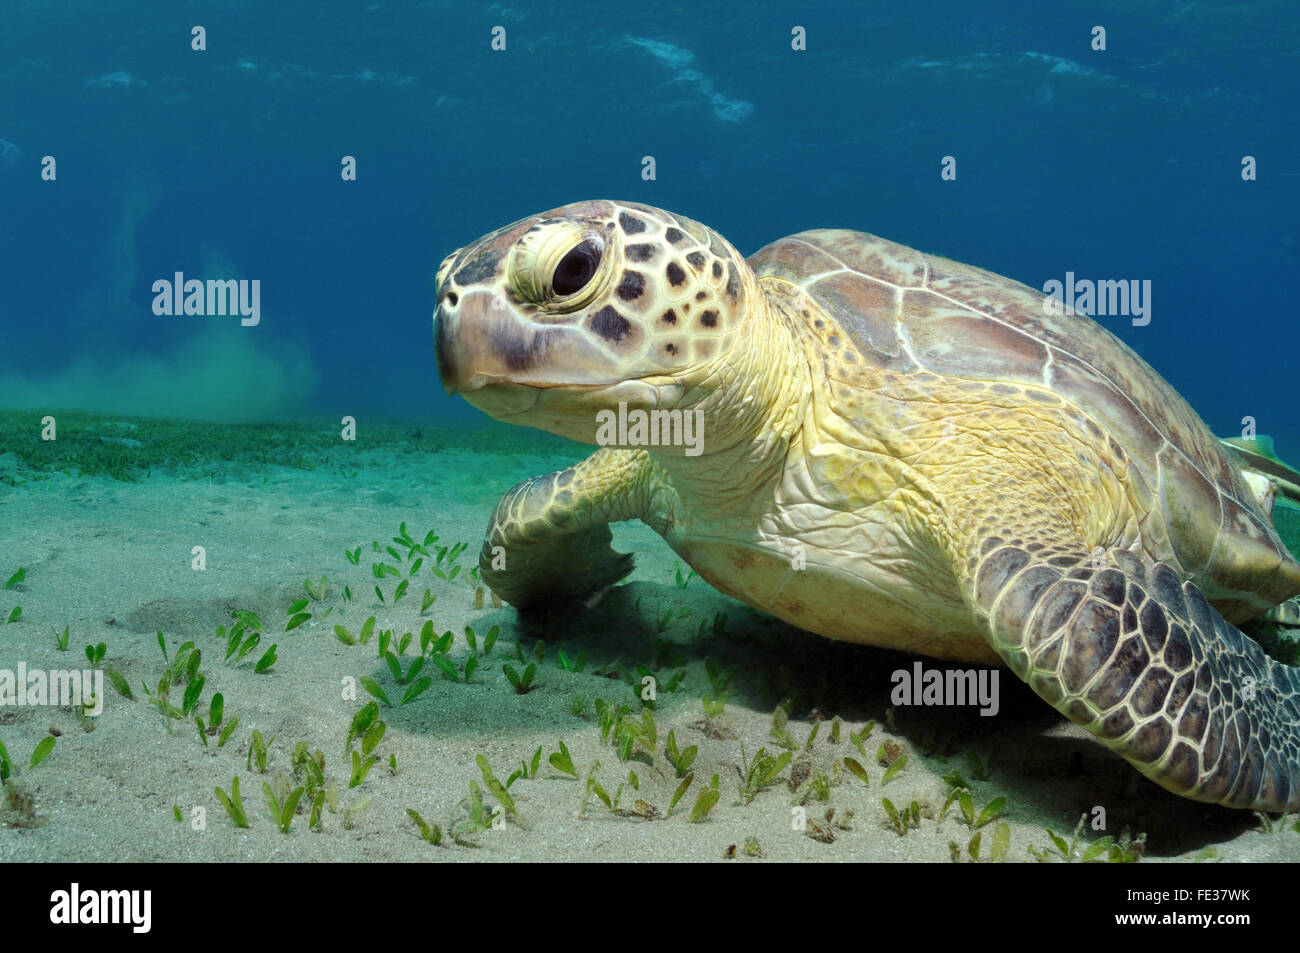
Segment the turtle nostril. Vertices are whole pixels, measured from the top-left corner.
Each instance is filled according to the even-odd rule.
[[[448,304],[454,307],[458,304],[458,295],[454,292],[449,292],[446,297]]]

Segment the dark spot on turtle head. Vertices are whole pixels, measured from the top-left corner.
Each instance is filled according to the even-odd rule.
[[[665,347],[666,352],[669,354],[675,355],[678,349],[676,345],[672,343],[668,343]]]
[[[703,301],[707,296],[705,291],[702,290],[697,292],[695,296],[695,300],[699,301]]]
[[[728,277],[726,287],[726,292],[730,297],[735,298],[739,296],[740,292],[740,281],[733,263],[728,261],[727,267]]]
[[[632,235],[643,233],[646,229],[645,223],[639,219],[624,212],[620,212],[618,219],[619,224],[625,234]]]
[[[662,319],[665,323],[672,325],[676,325],[677,317],[675,311],[670,309],[663,314]]]
[[[502,256],[497,250],[480,254],[460,269],[454,276],[455,282],[463,287],[484,282],[493,277]]]
[[[648,243],[638,243],[627,246],[626,253],[629,260],[639,262],[644,262],[649,260],[653,257],[655,250],[655,245]]]
[[[633,301],[640,297],[645,287],[645,278],[638,272],[630,270],[624,272],[620,283],[616,289],[617,294],[623,301]]]
[[[821,319],[816,319],[814,322],[814,326],[819,329],[824,328],[824,321]]]
[[[722,264],[716,260],[712,264],[711,270],[714,278],[717,279],[721,278],[723,271]]]
[[[549,347],[549,336],[553,329],[547,328],[535,334],[526,335],[514,329],[494,336],[494,346],[508,368],[513,371],[525,371],[537,364],[545,355]]]
[[[591,316],[590,323],[591,329],[607,340],[619,342],[631,332],[631,324],[624,318],[611,306],[606,306]]]
[[[677,244],[687,237],[685,233],[674,227],[668,227],[665,232],[665,239],[672,244]]]
[[[686,257],[687,261],[695,268],[698,269],[703,267],[706,260],[704,255],[698,251],[690,252]]]
[[[671,285],[675,287],[682,285],[686,279],[686,275],[683,269],[675,262],[669,262],[666,268],[666,275]]]
[[[706,310],[701,314],[700,319],[701,324],[705,327],[712,328],[717,326],[717,312],[710,310]]]
[[[828,342],[831,348],[839,348],[841,341],[838,335],[832,334],[828,336]]]

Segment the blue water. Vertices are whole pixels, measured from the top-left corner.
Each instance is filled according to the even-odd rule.
[[[435,266],[448,251],[521,216],[582,198],[628,198],[668,208],[713,226],[747,253],[784,234],[814,226],[854,227],[1012,276],[1034,286],[1066,276],[1152,281],[1152,323],[1100,319],[1167,377],[1220,433],[1236,433],[1249,415],[1287,457],[1300,457],[1300,428],[1294,414],[1300,143],[1296,120],[1300,23],[1292,3],[875,3],[612,4],[310,3],[42,3],[7,0],[0,16],[0,403],[251,417],[308,412],[470,421],[477,412],[441,394],[429,336]],[[180,271],[190,277],[260,279],[262,323],[244,328],[233,318],[155,316],[151,283]],[[341,156],[357,157],[358,181],[340,181]],[[942,156],[957,158],[957,181],[940,180]],[[189,48],[194,24],[206,27],[206,52]],[[794,25],[807,28],[807,51],[790,49]],[[1092,26],[1106,27],[1106,51],[1090,49]],[[41,181],[40,161],[56,158],[57,182]],[[492,27],[505,26],[507,51],[491,50]],[[655,156],[657,180],[641,180],[642,156]],[[1259,179],[1242,181],[1241,161],[1255,156]]]

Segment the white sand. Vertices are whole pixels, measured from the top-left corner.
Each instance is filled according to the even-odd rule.
[[[403,520],[417,539],[435,528],[443,543],[465,540],[464,568],[474,565],[486,521],[498,496],[515,481],[565,465],[572,460],[464,452],[435,455],[371,454],[354,478],[325,471],[233,467],[229,483],[154,476],[140,485],[59,475],[0,490],[0,584],[20,565],[29,572],[15,591],[0,592],[0,614],[22,605],[21,621],[0,627],[0,668],[81,668],[86,643],[107,643],[107,660],[128,677],[138,699],[130,703],[108,687],[106,709],[89,733],[71,708],[0,708],[0,735],[46,823],[31,829],[0,827],[0,860],[722,860],[726,847],[756,836],[768,859],[948,861],[950,840],[966,845],[971,833],[951,814],[900,837],[889,825],[880,798],[938,813],[947,791],[939,776],[956,768],[971,782],[979,805],[1005,794],[1013,862],[1050,843],[1043,827],[1068,832],[1081,812],[1104,806],[1111,835],[1128,823],[1148,832],[1146,859],[1191,859],[1208,847],[1224,860],[1300,860],[1300,833],[1258,833],[1254,816],[1181,800],[1146,782],[1089,736],[1067,724],[1004,672],[1000,715],[982,719],[973,710],[898,710],[893,735],[884,730],[891,671],[912,659],[868,648],[836,645],[765,620],[692,580],[684,591],[674,585],[672,552],[640,524],[616,527],[616,547],[639,556],[632,582],[551,626],[535,692],[516,695],[500,670],[520,634],[513,609],[474,609],[472,586],[434,578],[426,561],[397,609],[383,608],[373,595],[371,540],[387,545]],[[420,596],[427,585],[439,596],[430,613],[437,630],[457,633],[452,657],[459,666],[468,654],[462,628],[501,626],[501,640],[467,686],[438,678],[424,695],[406,707],[385,708],[381,758],[360,788],[349,790],[343,740],[360,702],[341,698],[343,678],[368,676],[382,682],[395,702],[401,694],[371,644],[346,647],[332,633],[338,623],[356,633],[372,613],[379,629],[420,632]],[[811,761],[824,769],[846,756],[869,762],[870,787],[847,773],[829,797],[839,819],[852,810],[852,822],[828,844],[791,830],[791,791],[784,781],[741,807],[736,794],[740,749],[778,751],[767,733],[785,678],[801,695],[789,728],[800,742],[809,734],[813,704],[844,720],[842,742],[830,744],[830,723],[822,724]],[[584,718],[568,711],[575,694],[633,703],[628,683],[592,674],[601,665],[653,663],[656,612],[679,607],[690,612],[666,628],[688,671],[683,690],[658,697],[658,756],[624,763],[601,740],[589,701]],[[143,699],[141,682],[155,684],[164,666],[154,635],[162,628],[170,650],[191,639],[203,650],[201,714],[217,689],[240,726],[226,748],[202,747],[193,724],[165,724]],[[481,752],[502,780],[541,745],[540,774],[510,788],[524,823],[477,834],[478,849],[424,843],[403,810],[411,807],[445,827],[459,816]],[[290,753],[300,739],[326,753],[326,775],[341,787],[341,808],[371,799],[346,830],[343,814],[326,812],[322,832],[311,831],[302,812],[287,837],[273,827],[261,783],[289,769]],[[681,746],[698,745],[694,786],[672,817],[650,821],[613,815],[592,798],[584,818],[577,815],[583,786],[546,763],[562,738],[583,778],[594,758],[610,795],[634,768],[642,790],[623,794],[626,807],[638,796],[665,812],[677,783],[662,751],[670,727]],[[279,651],[272,675],[224,664],[215,631],[236,607],[259,613]],[[738,669],[718,731],[705,732],[700,697],[710,691],[703,660],[710,655]],[[903,746],[910,761],[883,789],[883,767],[857,753],[846,737],[871,718],[878,722],[868,750],[888,738]],[[332,614],[284,634],[286,608],[323,572],[330,577]],[[251,828],[236,830],[213,794],[239,775]],[[716,771],[722,798],[703,824],[686,820],[700,785]],[[245,764],[252,729],[274,737],[265,778]],[[696,626],[719,610],[731,613],[727,636],[695,638]],[[51,729],[60,732],[53,754],[29,772],[27,757]],[[554,664],[559,639],[570,657],[589,655],[586,673],[565,672]],[[988,780],[976,781],[965,757],[1000,752]],[[206,546],[207,570],[191,570],[191,548]],[[70,650],[57,652],[54,635],[70,626]],[[363,545],[359,568],[344,560],[344,549]],[[206,831],[192,829],[193,809],[206,809]],[[808,816],[822,819],[827,805],[812,802]]]

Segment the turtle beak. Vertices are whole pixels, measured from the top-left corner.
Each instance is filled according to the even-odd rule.
[[[456,305],[443,298],[434,314],[434,333],[437,364],[445,391],[465,395],[493,385],[514,385],[536,388],[602,386],[622,378],[603,368],[609,361],[579,326],[538,323],[517,313],[507,300],[495,290],[479,289],[460,292]]]
[[[514,382],[522,369],[530,365],[533,335],[524,329],[508,307],[493,292],[483,290],[462,293],[454,307],[444,297],[433,317],[436,359],[443,386],[448,394],[473,392],[495,383]]]
[[[484,292],[463,296],[455,307],[442,303],[434,315],[435,354],[442,384],[448,394],[461,393],[471,405],[493,417],[503,418],[526,412],[538,399],[538,391],[508,380],[507,359],[502,358],[499,346],[495,345],[491,326],[484,319],[485,314],[503,314],[502,309],[493,306],[491,296]]]
[[[467,362],[463,347],[457,341],[460,323],[459,316],[448,312],[441,304],[434,314],[433,325],[436,361],[441,381],[446,393],[453,394],[466,388],[468,383]]]

